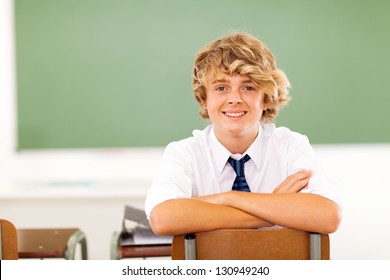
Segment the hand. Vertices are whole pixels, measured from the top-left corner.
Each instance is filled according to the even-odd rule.
[[[301,170],[287,177],[280,185],[276,187],[273,193],[297,193],[301,191],[303,189],[308,187],[308,183],[312,175],[312,171],[306,170]]]

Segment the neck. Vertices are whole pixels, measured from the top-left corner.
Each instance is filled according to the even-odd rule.
[[[216,136],[219,142],[227,149],[228,149],[231,154],[242,154],[246,152],[252,143],[253,143],[257,136],[258,132],[255,133],[257,134],[241,136],[242,135],[240,135],[228,137],[219,137],[216,133]]]

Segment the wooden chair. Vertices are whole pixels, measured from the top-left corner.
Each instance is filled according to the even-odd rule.
[[[0,260],[14,260],[18,259],[18,245],[17,232],[15,226],[10,222],[6,220],[2,219],[0,219]]]
[[[260,229],[226,229],[176,236],[174,237],[172,245],[172,259],[177,260],[191,259],[208,260],[294,260],[317,259],[329,260],[330,256],[329,236],[327,235],[285,228],[264,228]]]

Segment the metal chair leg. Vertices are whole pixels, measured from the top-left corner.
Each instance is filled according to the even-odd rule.
[[[321,260],[321,234],[319,233],[310,233],[310,260]]]
[[[197,259],[196,250],[196,235],[194,234],[186,234],[184,238],[185,246],[184,244],[185,250],[185,259],[188,260],[195,260]]]

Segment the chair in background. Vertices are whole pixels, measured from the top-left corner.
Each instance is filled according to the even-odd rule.
[[[260,229],[225,229],[199,233],[175,236],[172,243],[172,259],[177,260],[191,259],[208,260],[298,260],[319,259],[328,260],[330,257],[329,236],[327,235],[285,228],[264,228]]]
[[[0,260],[14,260],[18,259],[18,245],[17,232],[15,226],[10,222],[8,220],[0,219]]]
[[[143,259],[157,257],[169,257],[171,254],[171,244],[135,244],[137,243],[130,244],[130,242],[126,245],[121,245],[121,233],[115,231],[112,236],[111,245],[111,250],[110,255],[112,260],[116,260],[130,258],[141,258]]]
[[[38,228],[40,229],[17,229],[19,243],[18,241],[19,258],[38,258],[42,259],[47,258],[63,258],[69,260],[74,260],[76,251],[77,245],[81,245],[81,257],[84,261],[88,259],[87,250],[87,243],[85,234],[77,228],[66,228],[44,229]]]
[[[144,210],[125,205],[124,214],[122,222],[122,229],[120,232],[116,231],[112,234],[110,249],[110,255],[112,260],[115,260],[127,258],[143,258],[143,259],[155,257],[169,257],[171,254],[171,247],[172,237],[170,237],[168,241],[167,238],[155,236],[151,229]]]

